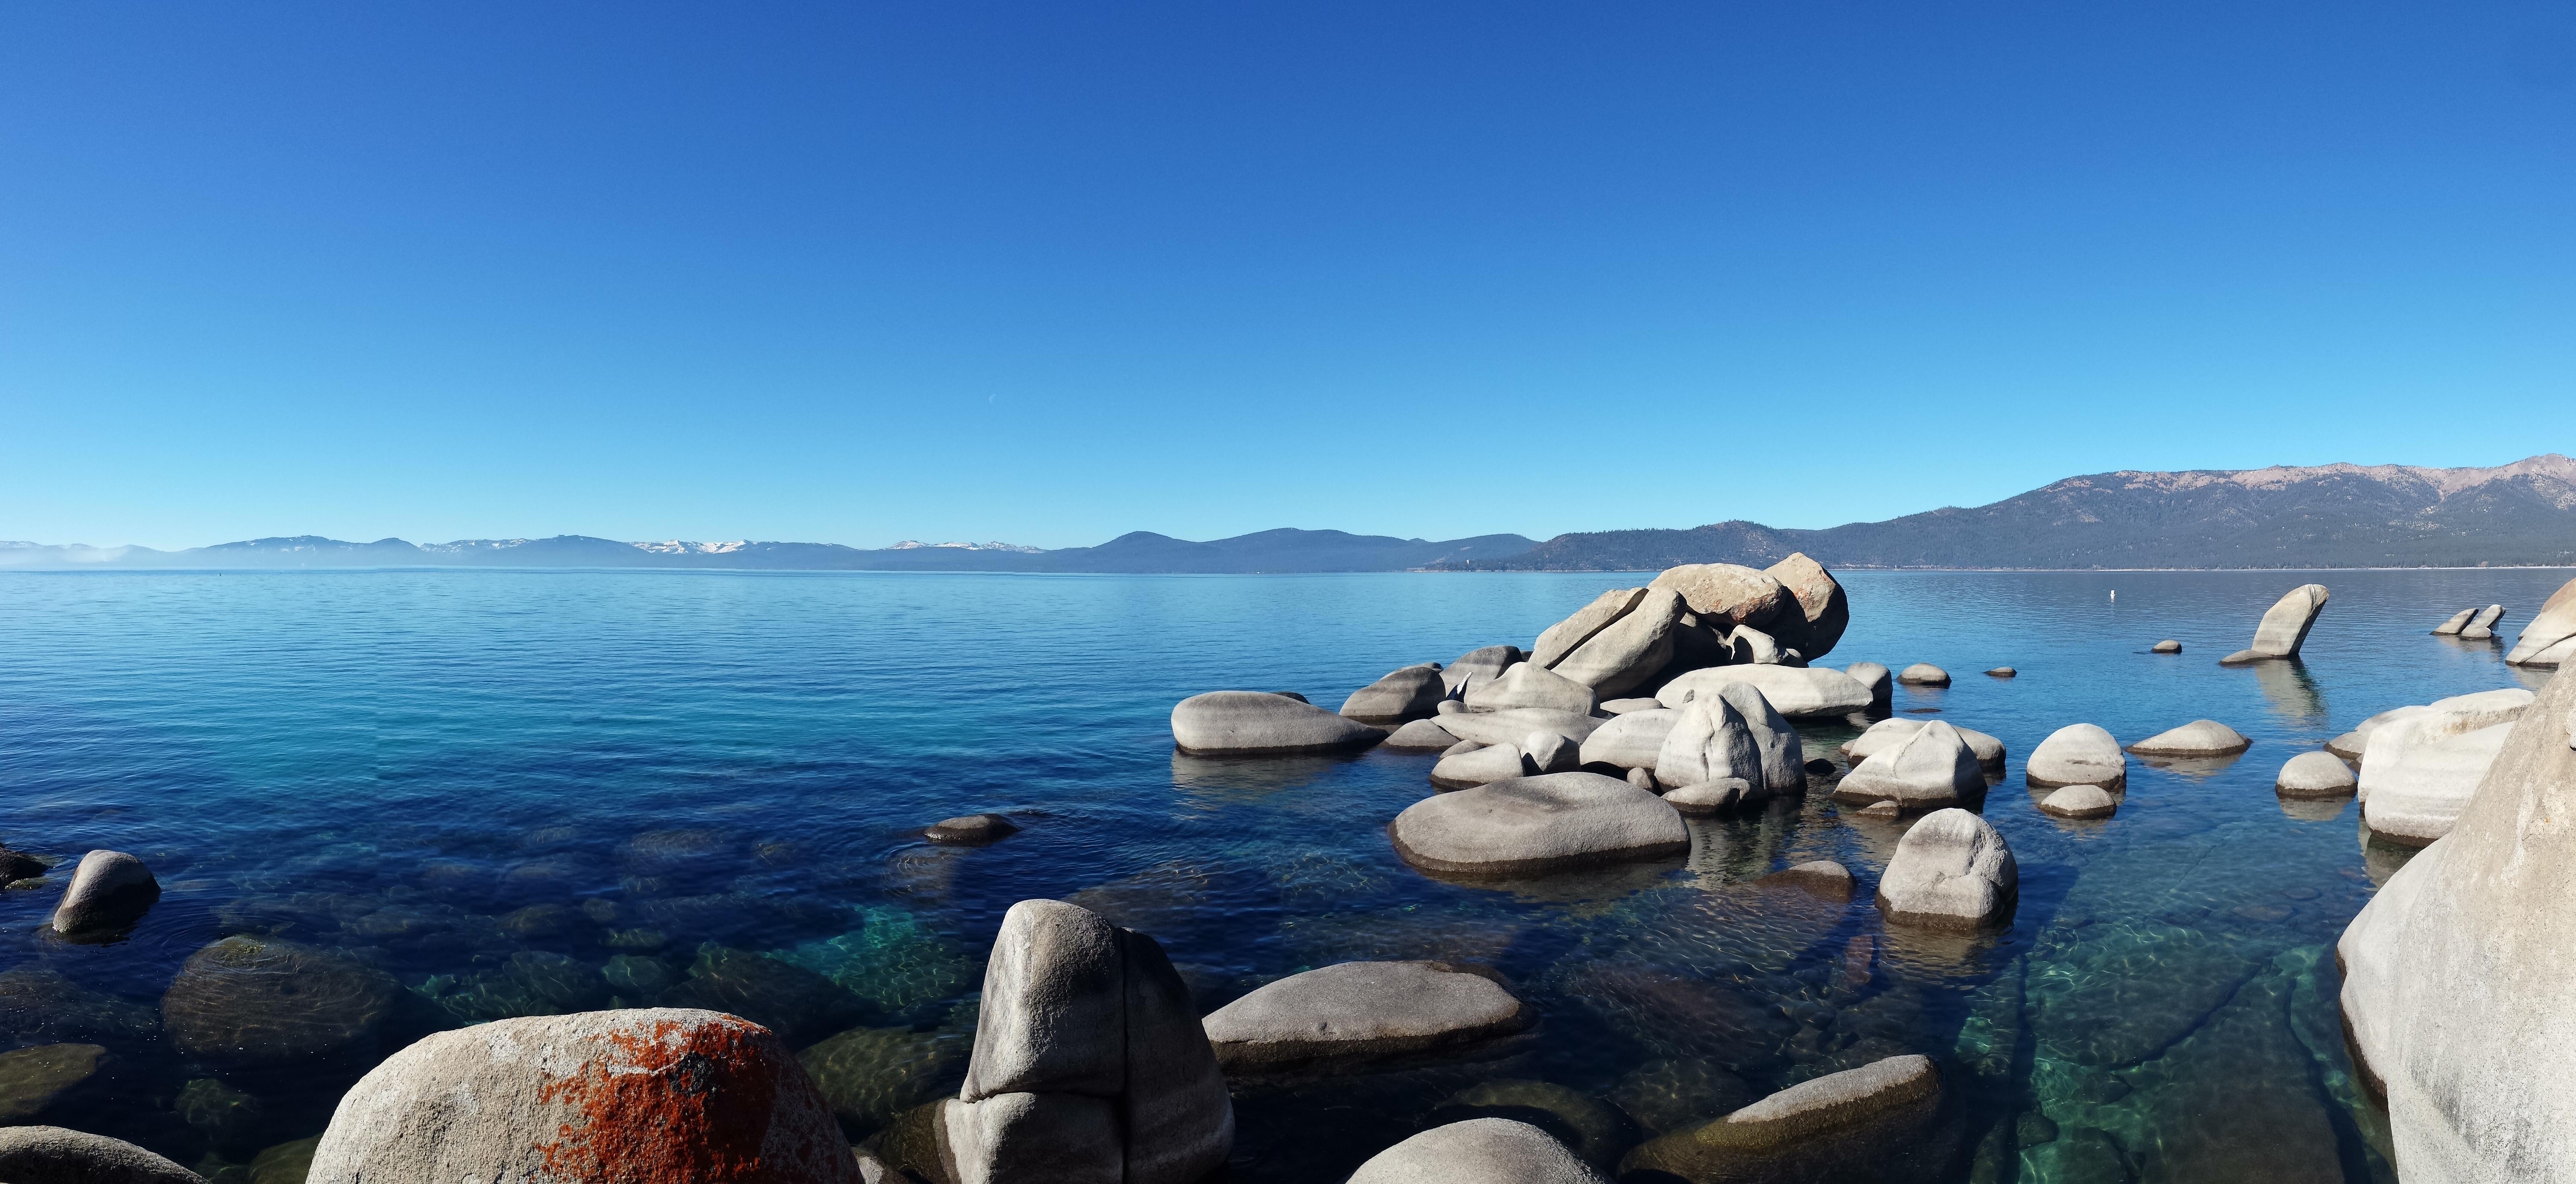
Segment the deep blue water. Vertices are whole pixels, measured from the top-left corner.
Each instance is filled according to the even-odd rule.
[[[1425,755],[1214,762],[1173,753],[1167,711],[1184,695],[1224,687],[1299,690],[1327,708],[1384,671],[1534,634],[1626,575],[1157,577],[577,572],[18,573],[0,576],[0,843],[50,857],[114,847],[147,860],[167,895],[125,940],[71,945],[44,926],[68,869],[0,896],[0,1018],[12,1047],[74,1042],[108,1049],[91,1081],[13,1119],[99,1128],[237,1179],[259,1149],[318,1133],[338,1092],[376,1059],[427,1030],[501,1016],[658,1001],[729,1002],[807,1045],[856,1026],[906,1033],[917,1074],[849,1060],[825,1086],[909,1104],[955,1071],[991,931],[1017,899],[1069,896],[1160,939],[1211,1007],[1275,976],[1350,958],[1439,957],[1491,964],[1543,1008],[1539,1035],[1507,1059],[1243,1094],[1238,1180],[1328,1180],[1425,1123],[1451,1094],[1491,1079],[1547,1081],[1619,1108],[1627,1139],[1815,1075],[1903,1051],[1940,1055],[1968,1105],[1961,1179],[2388,1179],[2376,1116],[2354,1088],[2336,1028],[2331,941],[2403,854],[2364,847],[2351,805],[2287,811],[2269,789],[2279,764],[2383,708],[2534,679],[2501,666],[2499,646],[2426,636],[2457,608],[2505,602],[2509,636],[2568,571],[1847,575],[1854,625],[1826,664],[1937,662],[1958,682],[1896,701],[2002,737],[2014,760],[1982,809],[2013,845],[2024,881],[2016,924],[1994,939],[1937,941],[1884,932],[1867,892],[1902,828],[1846,817],[1820,793],[1754,818],[1694,824],[1698,849],[1669,865],[1484,888],[1424,878],[1392,856],[1383,825],[1429,790]],[[317,985],[264,1006],[313,1007],[327,1050],[193,1049],[161,1002],[192,953],[234,934],[300,952]],[[2057,726],[2089,720],[2127,741],[2208,716],[2257,741],[2242,758],[2192,767],[2133,764],[2124,808],[2103,823],[2048,820],[2021,783],[2020,757]],[[2301,665],[2218,668],[2278,594],[2313,577],[2334,591]],[[1786,907],[1750,879],[1810,858],[1842,859],[1865,884],[1849,908]],[[990,849],[931,849],[916,836],[930,821],[984,809],[1010,813],[1026,830]],[[1858,731],[1806,728],[1812,755]]]

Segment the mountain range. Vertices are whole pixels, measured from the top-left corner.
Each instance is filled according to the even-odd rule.
[[[2576,460],[2552,453],[2493,468],[2330,465],[2233,471],[2118,472],[2072,477],[1983,507],[1949,507],[1884,521],[1815,529],[1782,529],[1736,520],[1685,529],[1640,529],[1562,534],[1541,543],[1513,533],[1439,541],[1284,528],[1199,543],[1139,530],[1096,546],[1047,550],[1004,543],[902,543],[879,549],[797,542],[628,542],[583,536],[416,544],[393,538],[361,543],[309,536],[258,539],[183,550],[0,542],[0,568],[365,568],[422,566],[1138,573],[1265,573],[1430,570],[1642,571],[1718,560],[1764,567],[1796,551],[1838,568],[2303,568],[2576,564]]]

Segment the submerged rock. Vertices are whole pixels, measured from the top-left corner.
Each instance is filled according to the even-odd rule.
[[[1855,878],[1844,865],[1829,859],[1800,863],[1765,876],[1755,882],[1760,885],[1794,887],[1833,900],[1849,900],[1855,889]]]
[[[1528,1123],[1504,1118],[1479,1118],[1438,1126],[1415,1135],[1374,1156],[1349,1177],[1346,1184],[1564,1184],[1607,1184],[1606,1179],[1546,1132]]]
[[[1393,671],[1350,695],[1337,714],[1369,724],[1394,724],[1431,716],[1448,693],[1440,667],[1435,663],[1424,663]]]
[[[700,1009],[737,1015],[772,1030],[792,1046],[806,1044],[857,1022],[865,1008],[857,998],[821,974],[774,957],[709,943],[700,947],[684,981],[662,992],[654,1002],[665,1009]]]
[[[2076,784],[2057,789],[2040,801],[2037,808],[2044,813],[2059,817],[2082,820],[2111,817],[2116,811],[2120,800],[2097,784]]]
[[[1688,852],[1690,834],[1673,806],[1618,779],[1581,771],[1508,780],[1426,799],[1406,808],[1389,826],[1390,838],[1400,856],[1426,870],[1468,876],[1518,876],[1610,863],[1668,858]]]
[[[548,1179],[739,1181],[858,1181],[854,1155],[815,1087],[775,1035],[739,1017],[686,1009],[640,1009],[517,1019],[428,1036],[368,1072],[342,1099],[313,1156],[310,1184],[355,1184],[373,1180]]]
[[[2130,745],[2126,751],[2143,755],[2176,756],[2222,756],[2245,751],[2252,743],[2229,726],[2204,718],[2158,734]]]
[[[208,1060],[245,1066],[288,1065],[374,1055],[376,1034],[401,988],[384,972],[336,953],[275,939],[235,936],[208,945],[188,959],[162,999],[163,1027],[180,1053]]]
[[[70,1094],[99,1076],[107,1049],[95,1044],[55,1043],[0,1053],[0,1123],[23,1123],[38,1118]]]
[[[1201,755],[1244,755],[1342,751],[1368,747],[1386,738],[1386,730],[1359,723],[1281,695],[1254,691],[1214,691],[1188,697],[1175,706],[1170,720],[1176,744],[1183,752]]]
[[[846,1132],[857,1138],[881,1129],[907,1110],[953,1094],[962,1083],[973,1042],[958,1034],[914,1031],[908,1028],[855,1028],[823,1040],[798,1054],[798,1061]]]
[[[1687,1181],[1929,1181],[1942,1177],[1955,1153],[1955,1134],[1937,1129],[1945,1124],[1941,1076],[1928,1057],[1906,1054],[1806,1081],[1715,1120],[1655,1139],[1632,1151],[1621,1163],[1622,1179],[1679,1179]]]
[[[2026,766],[2026,779],[2033,786],[2050,787],[2089,784],[2117,790],[2125,786],[2126,760],[2118,743],[2111,733],[2096,725],[2081,722],[2058,729],[2033,749]]]
[[[2009,922],[2017,896],[2017,865],[2004,838],[1979,816],[1956,808],[1940,810],[1921,818],[1901,839],[1880,882],[1876,901],[1889,922],[1944,929],[1973,930]]]
[[[15,1184],[206,1184],[201,1177],[164,1158],[135,1145],[107,1137],[51,1126],[13,1126],[0,1129],[0,1178]]]
[[[1438,1125],[1484,1118],[1499,1118],[1530,1124],[1549,1134],[1585,1162],[1605,1171],[1614,1169],[1621,1154],[1637,1142],[1636,1124],[1613,1106],[1571,1088],[1551,1082],[1526,1079],[1500,1079],[1481,1083],[1452,1095],[1434,1108],[1429,1122]]]
[[[2291,757],[2276,777],[2276,792],[2279,797],[2295,799],[2332,798],[2351,796],[2356,792],[2357,782],[2354,771],[2342,760],[2329,752],[2310,752]]]
[[[946,845],[975,846],[988,845],[1017,832],[1020,828],[1003,814],[984,813],[945,819],[926,829],[924,836],[928,842]]]
[[[70,885],[53,914],[53,929],[67,936],[118,930],[138,920],[161,896],[161,888],[144,862],[127,853],[94,849],[82,857]]]
[[[1263,986],[1205,1017],[1204,1028],[1220,1065],[1230,1074],[1339,1072],[1361,1065],[1453,1054],[1527,1029],[1536,1012],[1496,980],[1448,963],[1427,961],[1346,962],[1296,974]]]

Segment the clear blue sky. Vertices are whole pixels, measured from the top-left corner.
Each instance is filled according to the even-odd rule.
[[[1433,538],[1749,520],[1806,527],[1993,500],[2074,472],[2328,462],[2490,464],[2576,446],[2576,19],[2567,5],[1414,3],[131,4],[109,0],[0,7],[0,538],[184,546],[252,536],[771,538],[879,545],[906,537],[1084,545],[1136,528],[1200,539],[1289,524]]]

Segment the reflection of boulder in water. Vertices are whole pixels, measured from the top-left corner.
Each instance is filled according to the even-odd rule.
[[[632,837],[617,849],[616,861],[621,870],[647,876],[678,874],[702,868],[711,861],[732,853],[735,845],[720,831],[709,828],[685,828],[643,832]]]
[[[1230,867],[1208,859],[1165,861],[1128,876],[1092,886],[1062,898],[1117,925],[1149,934],[1168,949],[1190,950],[1239,948],[1243,942],[1257,939],[1265,922],[1277,912],[1278,889],[1270,877],[1255,869]]]
[[[2329,711],[2322,690],[2296,658],[2290,660],[2255,663],[2254,671],[2259,688],[2274,711],[2289,722],[2305,725],[2322,725]]]
[[[2025,981],[2026,1004],[2039,1055],[2084,1065],[2122,1066],[2153,1058],[2197,1028],[2256,972],[2256,964],[2219,941],[2197,931],[2149,922],[2104,922],[2078,929],[2078,941],[2033,951]]]
[[[797,1057],[846,1131],[855,1140],[889,1124],[900,1112],[954,1093],[962,1083],[972,1048],[972,1034],[949,1032],[915,1032],[908,1028],[855,1028],[821,1041]]]
[[[968,991],[978,979],[981,966],[958,944],[911,910],[875,905],[862,910],[863,928],[827,939],[805,943],[771,956],[815,972],[864,1000],[885,1016],[918,1021],[932,1018],[946,1002]]]
[[[0,1123],[17,1124],[33,1122],[102,1075],[110,1055],[100,1045],[56,1043],[0,1053]]]
[[[1724,984],[1648,964],[1620,961],[1584,962],[1560,973],[1559,990],[1593,1008],[1622,1033],[1667,1055],[1704,1058],[1735,1071],[1776,1063],[1799,1027],[1765,1002]]]
[[[1363,754],[1305,754],[1253,757],[1197,756],[1176,749],[1171,756],[1171,774],[1175,788],[1194,796],[1231,801],[1254,801],[1276,792],[1307,785],[1337,769],[1368,757]]]
[[[1611,1092],[1611,1100],[1640,1124],[1648,1135],[1660,1134],[1725,1115],[1757,1099],[1755,1090],[1741,1078],[1706,1059],[1687,1058],[1651,1061],[1624,1075]]]
[[[115,1044],[148,1036],[159,1027],[159,1017],[152,1008],[94,992],[55,971],[39,966],[20,966],[0,973],[0,1034],[28,1043],[76,1042]]]
[[[283,1064],[373,1053],[375,1036],[399,988],[384,972],[331,951],[279,940],[236,936],[206,946],[188,959],[162,1000],[162,1019],[175,1047],[182,1053],[213,1061],[252,1065]]]
[[[2408,864],[2421,850],[2390,843],[2370,835],[2365,827],[2362,844],[2365,871],[2375,887],[2384,887],[2395,873]]]
[[[2355,800],[2349,797],[2321,799],[2310,799],[2283,797],[2277,799],[2281,811],[2286,817],[2303,822],[2330,822],[2337,818]]]
[[[857,1021],[865,1010],[859,1000],[816,972],[774,958],[710,943],[701,946],[684,982],[661,993],[655,1006],[704,1009],[732,1014],[767,1027],[790,1047],[800,1047]]]
[[[459,1020],[476,1023],[522,1016],[567,1014],[606,1006],[610,987],[596,967],[561,954],[531,951],[516,953],[500,967],[457,979],[435,978],[422,991]]]
[[[1566,1086],[1544,1081],[1521,1079],[1502,1079],[1481,1083],[1449,1097],[1433,1110],[1429,1122],[1435,1125],[1485,1118],[1502,1118],[1527,1123],[1548,1133],[1588,1163],[1607,1172],[1614,1167],[1620,1155],[1637,1142],[1639,1132],[1629,1117],[1617,1108]]]

